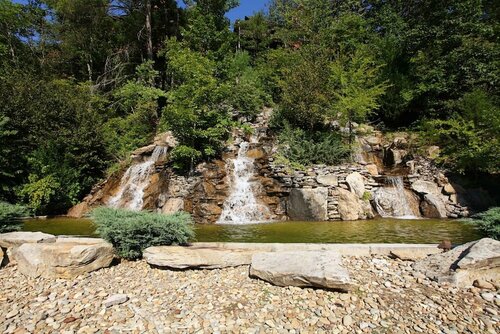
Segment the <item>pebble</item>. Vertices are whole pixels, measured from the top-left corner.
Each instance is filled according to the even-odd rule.
[[[489,302],[492,302],[493,301],[495,297],[492,293],[484,292],[485,293],[481,293],[481,297],[485,300]]]
[[[118,265],[87,274],[73,280],[31,279],[20,274],[14,264],[0,269],[0,333],[63,333],[67,334],[110,333],[294,333],[403,333],[489,333],[500,332],[496,293],[492,293],[494,304],[480,295],[486,291],[476,287],[475,290],[460,289],[423,279],[421,284],[416,283],[418,278],[412,275],[411,265],[382,256],[370,257],[344,257],[343,261],[358,289],[347,293],[294,287],[282,288],[248,277],[248,266],[213,270],[168,271],[152,268],[143,261],[123,261]]]

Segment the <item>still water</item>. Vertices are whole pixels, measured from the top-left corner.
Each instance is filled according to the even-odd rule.
[[[286,243],[438,243],[445,239],[451,240],[455,245],[478,239],[482,236],[474,227],[455,220],[431,219],[407,220],[384,218],[370,220],[329,222],[278,222],[258,224],[238,225],[195,225],[196,241],[209,242],[252,242],[271,243],[275,242]],[[91,220],[85,219],[60,218],[25,220],[23,231],[39,231],[56,235],[96,236],[95,227]]]

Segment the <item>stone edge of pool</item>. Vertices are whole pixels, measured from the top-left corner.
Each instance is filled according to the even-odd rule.
[[[247,243],[225,242],[195,242],[190,244],[191,246],[201,248],[243,249],[255,251],[269,252],[286,251],[316,251],[320,250],[331,251],[335,251],[344,256],[358,256],[389,255],[393,252],[410,252],[415,256],[424,256],[443,252],[438,248],[438,244],[403,244],[405,243],[391,244],[378,243],[370,244],[350,244],[330,243],[332,244],[320,243]]]

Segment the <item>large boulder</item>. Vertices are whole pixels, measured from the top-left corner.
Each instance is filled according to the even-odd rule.
[[[40,232],[11,232],[7,233],[0,234],[0,247],[7,249],[10,248],[14,248],[18,247],[23,244],[28,243],[52,243],[56,241],[56,237],[53,235]]]
[[[428,194],[437,194],[441,193],[436,183],[428,181],[421,180],[417,180],[411,184],[411,188],[416,192],[423,195]]]
[[[253,252],[248,250],[230,249],[225,249],[213,247],[200,247],[192,246],[188,247],[176,246],[156,246],[147,248],[143,252],[143,257],[148,264],[159,267],[178,269],[213,269],[229,267],[233,267],[250,264]]]
[[[420,209],[424,217],[429,218],[446,218],[447,216],[446,204],[445,203],[440,195],[430,193],[425,195],[424,194],[424,198],[420,205]]]
[[[339,188],[338,191],[339,198],[338,199],[338,209],[340,216],[341,220],[354,220],[372,218],[374,216],[372,208],[369,202],[359,199],[357,195],[347,190]]]
[[[59,278],[73,278],[79,275],[100,269],[109,266],[114,258],[114,250],[111,244],[101,239],[93,238],[58,238],[56,242],[52,243],[26,243],[18,247],[14,255],[14,259],[18,265],[18,270],[23,274],[30,277]]]
[[[357,172],[353,172],[346,177],[346,181],[348,185],[350,190],[358,196],[358,198],[362,198],[364,194],[365,191],[364,178],[361,174]]]
[[[423,274],[429,278],[438,282],[447,282],[462,287],[470,287],[475,280],[482,280],[495,282],[496,285],[500,280],[500,241],[488,238],[484,238],[478,241],[474,241],[457,247],[447,252],[433,255],[419,261],[415,263],[414,270]]]
[[[250,270],[250,276],[262,279],[275,285],[282,286],[313,287],[339,290],[344,291],[350,290],[353,286],[350,280],[349,273],[342,265],[341,257],[337,252],[331,251],[293,251],[289,252],[267,252],[254,254],[252,258]]]
[[[316,188],[295,188],[290,191],[287,207],[288,207],[288,216],[293,220],[318,221],[323,221],[328,219],[327,210],[327,206],[328,188],[324,187],[320,187]]]

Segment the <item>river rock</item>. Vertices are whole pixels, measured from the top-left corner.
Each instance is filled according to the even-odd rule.
[[[125,294],[117,294],[109,297],[103,302],[104,306],[107,308],[117,305],[123,304],[129,300],[129,297]]]
[[[166,214],[170,214],[178,212],[183,210],[184,208],[184,200],[181,198],[169,198],[165,204],[162,209],[162,213]]]
[[[8,233],[0,234],[0,247],[5,248],[15,248],[23,244],[28,243],[52,243],[56,241],[56,237],[53,235],[40,232],[10,232]]]
[[[149,265],[160,267],[179,269],[213,269],[229,267],[233,267],[250,264],[253,252],[245,250],[233,249],[225,249],[213,247],[200,247],[192,246],[188,247],[176,246],[156,246],[147,248],[143,252],[143,257]]]
[[[82,274],[97,270],[109,266],[114,258],[114,250],[111,244],[102,239],[92,238],[58,238],[55,243],[26,243],[17,248],[13,258],[17,261],[19,271],[24,275],[35,278],[39,277],[50,278],[72,278]]]
[[[422,273],[429,278],[438,282],[448,282],[461,287],[468,287],[472,285],[475,280],[483,280],[495,282],[500,281],[500,241],[488,238],[484,238],[478,241],[474,241],[457,247],[447,252],[433,255],[426,258],[415,263],[414,269],[418,272]]]
[[[357,172],[353,172],[346,177],[346,181],[349,186],[349,189],[353,192],[359,197],[357,198],[362,198],[364,194],[365,191],[364,178],[361,174]]]
[[[250,270],[250,276],[262,279],[275,285],[282,286],[312,287],[332,289],[343,291],[349,291],[353,286],[350,280],[349,273],[342,265],[341,257],[338,253],[331,251],[293,251],[289,252],[267,252],[254,254],[252,258]]]
[[[314,189],[304,188],[295,188],[291,190],[288,200],[288,215],[293,220],[318,221],[323,221],[328,219],[327,210],[327,206],[328,188],[324,187],[312,188]]]

